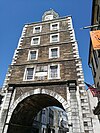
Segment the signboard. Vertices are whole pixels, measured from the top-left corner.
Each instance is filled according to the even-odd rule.
[[[100,49],[100,30],[96,30],[94,31],[90,31],[90,36],[92,41],[93,49],[96,50]]]
[[[35,76],[40,77],[47,76],[47,72],[37,72],[35,75]]]

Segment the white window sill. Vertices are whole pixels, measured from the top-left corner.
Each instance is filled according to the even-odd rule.
[[[58,58],[60,57],[49,57],[49,59],[53,59]]]
[[[22,80],[25,81],[34,81],[34,79],[29,79],[31,80],[27,79]]]
[[[54,78],[48,78],[48,80],[60,79],[61,79],[61,77],[58,77]]]

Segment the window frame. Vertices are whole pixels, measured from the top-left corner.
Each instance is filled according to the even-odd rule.
[[[26,67],[24,73],[23,81],[33,81],[35,76],[35,71],[36,67],[34,66],[28,66],[30,67]],[[32,79],[27,79],[27,74],[26,76],[28,68],[33,68],[33,75]]]
[[[48,65],[48,79],[60,79],[60,64],[50,64],[52,65]],[[57,66],[57,72],[58,76],[56,77],[51,77],[51,72],[50,67],[52,66]]]
[[[59,22],[55,22],[57,23],[51,23],[50,25],[50,29],[51,31],[54,30],[59,30]],[[57,28],[56,29],[52,27],[54,26],[52,25],[56,25],[57,24]]]
[[[33,29],[33,33],[40,33],[42,30],[42,26],[34,26]],[[40,27],[38,28],[40,28],[39,32],[36,32],[36,28]]]
[[[86,121],[84,121],[84,126],[88,126],[88,122]]]
[[[55,34],[51,34],[50,37],[50,43],[54,43],[59,42],[60,38],[59,37],[59,33],[57,33]],[[58,37],[57,41],[53,41],[52,38],[54,36],[56,36],[57,35]]]
[[[38,37],[32,37],[31,40],[31,45],[39,45],[40,43],[40,36],[36,36]],[[38,43],[34,44],[36,43],[33,43],[33,39],[35,39],[38,38]]]
[[[59,58],[60,56],[60,50],[59,49],[61,48],[57,47],[51,47],[53,48],[49,48],[49,59],[55,58]],[[52,49],[57,49],[57,56],[53,57],[52,54]]]
[[[38,58],[38,50],[29,50],[28,57],[27,61],[28,60],[29,61],[33,60],[37,60]],[[36,51],[36,58],[35,59],[31,59],[31,52],[33,52]]]

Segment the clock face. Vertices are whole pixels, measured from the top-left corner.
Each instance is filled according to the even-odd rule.
[[[45,18],[45,20],[49,20],[53,19],[53,15],[46,15]]]

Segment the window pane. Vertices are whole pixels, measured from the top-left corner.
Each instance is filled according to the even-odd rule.
[[[88,123],[86,122],[84,122],[84,126],[88,126]]]
[[[40,31],[40,27],[36,27],[35,29],[35,33],[39,33]]]
[[[33,40],[33,44],[38,44],[39,38],[34,38]]]
[[[51,57],[57,57],[57,50],[59,49],[55,48],[57,49],[51,49]]]
[[[26,80],[27,79],[33,79],[33,74],[34,68],[27,68]]]
[[[58,35],[54,35],[53,37],[52,35],[52,42],[54,42],[58,41]]]
[[[52,29],[55,30],[56,30],[58,25],[57,24],[53,24],[55,25],[52,25]]]
[[[31,51],[30,54],[30,60],[35,59],[36,59],[36,51]]]
[[[58,77],[58,73],[57,72],[58,66],[50,66],[51,74],[50,72],[50,77],[53,78]]]

